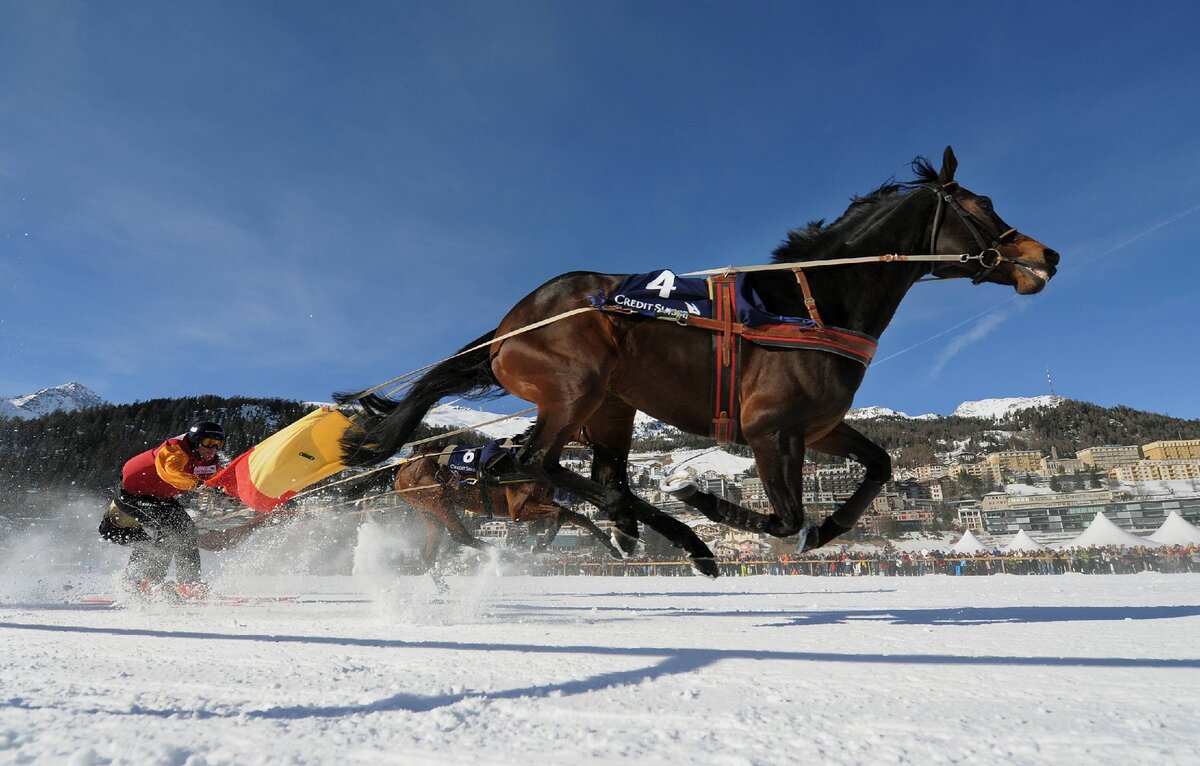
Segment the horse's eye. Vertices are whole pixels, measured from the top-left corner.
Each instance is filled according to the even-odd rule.
[[[981,197],[976,201],[980,208],[986,211],[991,212],[993,209],[992,200],[988,197]]]

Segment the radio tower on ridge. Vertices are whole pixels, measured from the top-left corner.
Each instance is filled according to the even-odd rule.
[[[1049,392],[1051,396],[1055,396],[1055,392],[1052,378],[1048,365],[1046,368],[1046,375],[1049,388]]]

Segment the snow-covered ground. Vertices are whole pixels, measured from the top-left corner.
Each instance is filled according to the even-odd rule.
[[[242,548],[204,557],[215,595],[203,606],[128,603],[114,607],[84,604],[83,595],[110,592],[125,551],[73,536],[88,526],[85,519],[34,538],[9,539],[0,562],[0,763],[136,764],[481,763],[792,764],[931,763],[1200,763],[1200,575],[865,578],[758,577],[719,579],[506,576],[492,563],[480,575],[450,577],[451,593],[442,599],[426,578],[396,576],[390,563],[405,538],[374,522],[341,536],[303,525],[268,531]],[[321,559],[351,573],[319,575]],[[238,604],[221,600],[221,594],[249,597]]]
[[[731,454],[717,447],[704,448],[706,449],[675,450],[669,453],[671,462],[663,466],[663,471],[668,474],[679,471],[687,471],[695,475],[703,475],[707,472],[711,471],[728,478],[734,478],[744,473],[755,465],[754,459]],[[661,461],[663,453],[632,453],[629,457],[630,464],[644,467],[651,463]]]

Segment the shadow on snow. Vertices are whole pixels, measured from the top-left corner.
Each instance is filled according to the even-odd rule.
[[[349,646],[381,649],[562,655],[588,655],[647,658],[648,665],[555,683],[495,691],[476,691],[430,696],[399,694],[368,703],[336,706],[299,705],[242,711],[159,710],[136,708],[120,714],[206,718],[294,719],[395,711],[425,712],[473,699],[492,700],[570,696],[640,683],[699,670],[726,660],[739,660],[899,665],[1040,667],[1090,667],[1110,669],[1200,669],[1200,658],[1145,658],[1054,656],[969,656],[945,654],[883,654],[664,647],[621,647],[590,645],[550,645],[368,639],[348,637],[218,633],[0,622],[0,630],[262,643]],[[798,612],[738,612],[726,614],[786,617],[783,626],[847,624],[875,621],[889,624],[935,626],[1172,619],[1200,616],[1200,606],[1089,607],[1018,607],[893,610],[846,610]],[[21,699],[9,698],[0,707],[34,708]]]

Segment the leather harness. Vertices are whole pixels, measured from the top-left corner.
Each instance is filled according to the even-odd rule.
[[[809,317],[816,325],[781,324],[750,326],[737,322],[738,304],[735,274],[709,277],[713,303],[713,318],[690,315],[675,321],[679,324],[712,331],[713,357],[710,400],[712,414],[711,436],[720,443],[727,444],[736,440],[740,418],[739,362],[743,340],[759,345],[786,348],[817,350],[842,356],[869,366],[877,347],[877,339],[863,333],[825,325],[820,316],[803,270],[798,266],[793,270],[801,288]],[[631,313],[618,307],[605,306],[602,310],[627,315]]]

